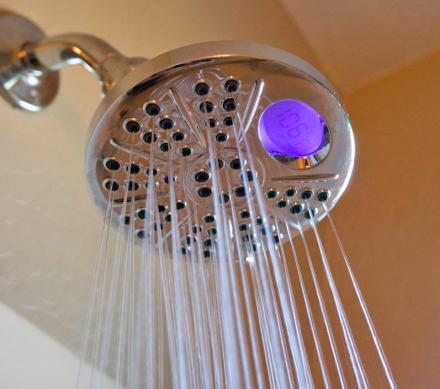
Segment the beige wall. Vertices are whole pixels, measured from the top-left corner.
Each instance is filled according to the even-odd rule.
[[[440,215],[439,208],[440,180],[439,148],[440,134],[440,52],[352,93],[346,99],[356,137],[357,153],[356,166],[352,182],[346,194],[334,211],[334,217],[361,285],[398,382],[401,388],[438,388],[440,384],[440,297]]]

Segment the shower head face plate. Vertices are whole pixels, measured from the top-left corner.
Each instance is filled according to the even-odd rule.
[[[294,56],[266,46],[224,42],[188,46],[162,55],[142,65],[119,83],[98,109],[92,126],[86,161],[87,177],[93,196],[104,210],[111,195],[116,218],[125,217],[143,235],[148,184],[153,184],[162,233],[165,237],[171,231],[170,212],[174,210],[178,221],[191,217],[190,225],[197,226],[199,239],[208,239],[215,217],[213,180],[217,176],[221,200],[227,214],[235,213],[234,219],[246,227],[242,229],[242,240],[255,239],[257,231],[248,232],[252,227],[248,218],[251,210],[257,221],[271,228],[276,242],[283,240],[283,225],[308,227],[310,216],[318,223],[336,203],[346,188],[351,175],[354,159],[354,144],[352,131],[347,115],[330,84],[311,66]],[[181,223],[179,228],[184,247],[188,224]],[[257,203],[259,197],[267,211],[264,216]],[[211,168],[212,150],[217,166],[214,173]],[[171,179],[174,192],[174,205],[170,204]]]

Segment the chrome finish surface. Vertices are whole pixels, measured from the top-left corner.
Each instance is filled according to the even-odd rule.
[[[26,54],[22,50],[25,45],[38,42],[46,37],[40,28],[26,18],[4,10],[0,10],[0,93],[6,101],[15,107],[28,111],[39,111],[49,105],[53,100],[57,94],[59,83],[59,77],[57,72],[50,71],[44,72],[34,72],[25,65]]]
[[[271,177],[272,181],[297,181],[301,182],[316,181],[322,181],[335,180],[339,178],[338,174],[317,174],[313,175],[297,175],[287,176]]]
[[[58,90],[59,78],[58,71],[67,66],[80,65],[94,74],[101,83],[104,96],[115,85],[116,81],[130,72],[138,65],[146,61],[142,58],[127,58],[101,39],[85,34],[67,34],[46,38],[43,32],[35,24],[23,17],[6,11],[0,11],[0,91],[3,97],[13,106],[29,111],[38,111],[49,105],[54,99]]]
[[[68,66],[81,65],[94,74],[102,84],[104,95],[114,86],[116,81],[131,71],[138,65],[147,60],[142,58],[128,58],[124,56],[111,46],[104,41],[91,35],[83,34],[65,34],[44,39],[37,43],[26,45],[25,50],[29,58],[35,58],[37,61],[37,65],[33,67],[35,71],[42,70],[56,71]]]
[[[262,45],[233,42],[208,42],[171,51],[140,65],[116,84],[104,99],[94,116],[86,158],[86,173],[92,194],[100,207],[104,208],[108,194],[101,183],[110,177],[103,165],[104,158],[115,158],[126,166],[132,157],[134,162],[146,164],[151,159],[159,172],[155,179],[155,191],[161,203],[169,206],[168,188],[162,177],[173,165],[173,172],[177,177],[175,188],[177,198],[187,197],[200,219],[192,221],[208,231],[210,226],[204,223],[202,215],[214,214],[212,195],[205,197],[198,195],[198,190],[210,185],[211,175],[203,184],[194,180],[196,172],[208,171],[208,136],[212,138],[217,155],[225,165],[219,171],[223,194],[234,200],[234,207],[238,213],[247,206],[245,197],[236,196],[236,190],[243,184],[240,172],[228,166],[240,153],[248,161],[247,155],[252,155],[254,166],[245,166],[255,175],[264,194],[273,188],[275,196],[264,196],[271,221],[284,220],[294,226],[298,223],[307,227],[307,209],[316,211],[315,221],[320,221],[325,215],[325,209],[316,194],[326,192],[332,194],[324,201],[328,211],[336,204],[349,182],[354,162],[354,140],[348,117],[330,83],[314,68],[302,60],[286,52]],[[258,134],[258,122],[263,110],[273,102],[285,98],[296,99],[307,103],[322,115],[327,126],[326,142],[316,156],[311,156],[308,165],[303,161],[280,161],[268,154],[261,143]],[[140,186],[134,195],[135,201],[145,199],[148,176],[142,172],[135,177]],[[129,134],[124,128],[124,120],[135,119],[141,126],[138,134]],[[239,81],[239,90],[233,94],[224,90],[224,83],[232,77]],[[154,117],[144,112],[148,102],[154,102],[160,106],[160,114]],[[236,100],[237,109],[231,113],[222,108],[223,101],[231,96]],[[194,87],[201,80],[210,86],[206,96],[198,96]],[[113,178],[124,188],[128,175],[122,170],[113,173]],[[162,118],[170,118],[174,126],[172,130],[162,129],[159,124]],[[157,135],[157,141],[148,144],[142,141],[142,135],[148,132]],[[212,102],[212,113],[200,112],[200,104],[207,101]],[[174,131],[184,132],[185,142],[177,142],[171,137]],[[223,124],[223,119],[229,115],[233,117],[234,124],[231,128]],[[184,145],[193,151],[190,157],[182,157],[181,149]],[[225,142],[215,142],[216,133],[227,134]],[[116,216],[122,212],[122,201],[115,201]],[[169,143],[170,148],[166,153],[159,148],[163,142]],[[135,220],[137,230],[143,227],[143,220]],[[249,185],[254,196],[256,190],[255,181]],[[116,199],[123,198],[123,190],[114,194]],[[306,199],[301,197],[306,190],[313,195]],[[170,224],[163,220],[165,235]],[[295,195],[283,196],[289,188]],[[207,119],[213,119],[214,127],[209,127]],[[142,207],[142,200],[135,206]]]

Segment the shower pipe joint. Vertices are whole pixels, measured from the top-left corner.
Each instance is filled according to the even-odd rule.
[[[144,58],[129,58],[125,56],[101,39],[87,34],[73,33],[75,34],[65,34],[43,39],[41,42],[26,44],[23,49],[18,55],[26,69],[38,76],[48,72],[56,72],[68,66],[81,65],[97,77],[101,84],[104,95],[113,87],[116,81],[135,69],[137,65],[146,61]]]
[[[146,60],[142,58],[128,58],[101,39],[90,35],[77,33],[47,37],[39,27],[30,20],[22,16],[0,8],[0,94],[11,106],[32,112],[40,111],[50,105],[56,97],[59,86],[59,70],[68,66],[81,65],[96,76],[102,86],[102,90],[105,96],[112,89],[116,82]]]

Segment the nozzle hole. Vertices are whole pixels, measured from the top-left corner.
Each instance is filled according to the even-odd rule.
[[[181,210],[185,208],[186,207],[186,203],[182,201],[177,201],[176,204],[176,208],[177,210]]]
[[[112,180],[107,180],[104,182],[104,186],[106,190],[111,191],[117,191],[119,189],[119,185],[116,181]]]
[[[155,168],[147,168],[146,170],[146,174],[149,175],[152,173],[154,177],[155,176],[158,174],[158,170]]]
[[[172,137],[174,141],[175,141],[179,142],[184,140],[185,138],[185,134],[183,132],[177,131],[179,132],[175,132]]]
[[[202,183],[208,181],[210,177],[210,175],[208,172],[204,171],[199,171],[195,173],[194,178],[196,182],[198,182]]]
[[[112,171],[116,171],[120,169],[121,165],[121,164],[118,160],[111,158],[109,158],[104,161],[104,165],[107,170]]]
[[[217,133],[215,138],[217,142],[222,143],[227,141],[228,139],[228,135],[225,133]]]
[[[200,197],[205,198],[211,196],[212,192],[212,189],[208,187],[202,187],[197,190],[197,193]]]
[[[133,163],[128,166],[127,165],[127,170],[130,174],[134,175],[139,174],[140,170],[141,170],[140,166],[134,163]]]
[[[142,139],[145,143],[149,144],[154,143],[157,141],[158,137],[157,135],[150,131],[143,134]]]
[[[196,94],[200,96],[204,96],[208,94],[210,89],[209,85],[206,83],[204,82],[200,82],[196,84],[194,89]]]
[[[302,211],[303,207],[301,204],[297,203],[297,204],[292,205],[289,210],[290,212],[290,213],[294,214],[298,214]]]
[[[276,198],[278,195],[278,191],[274,189],[269,189],[266,193],[266,197],[270,199]]]
[[[222,159],[218,159],[217,162],[217,167],[218,169],[222,169],[224,166],[224,161]],[[207,165],[210,169],[211,168],[211,164],[209,160],[207,161]]]
[[[154,227],[153,225],[155,231],[158,231],[159,227],[161,231],[162,230],[163,230],[164,227],[162,223],[154,223]]]
[[[239,83],[237,80],[233,79],[229,79],[224,85],[225,90],[230,93],[236,92],[239,88]]]
[[[202,226],[194,225],[192,229],[193,233],[195,234],[200,233],[203,229],[203,227]]]
[[[240,159],[236,158],[231,161],[229,165],[231,169],[235,170],[239,170],[241,167],[241,163]]]
[[[191,245],[193,243],[191,242],[196,242],[197,240],[198,239],[194,236],[195,237],[191,237],[191,235],[187,235],[186,240],[187,245]]]
[[[168,152],[170,148],[170,145],[166,142],[165,142],[161,144],[160,145],[159,147],[162,152]]]
[[[325,190],[321,190],[317,195],[317,197],[318,201],[323,202],[325,202],[330,196],[330,192]]]
[[[295,195],[296,193],[296,189],[292,188],[287,188],[289,189],[286,189],[285,193],[287,197],[291,197]]]
[[[137,217],[142,220],[146,218],[146,210],[144,209],[139,209],[137,212]]]
[[[287,205],[287,200],[286,202],[283,198],[282,200],[279,200],[276,205],[279,208],[285,208]]]
[[[210,214],[208,214],[204,216],[204,219],[205,223],[213,223],[215,220],[214,216]]]
[[[128,183],[127,188],[130,191],[137,191],[139,188],[139,183],[135,182],[137,181],[130,180]]]
[[[304,213],[304,217],[307,219],[311,219],[311,218],[315,217],[315,216],[317,212],[317,210],[313,208],[308,210]]]
[[[148,115],[153,116],[157,116],[160,112],[161,110],[158,104],[154,103],[147,103],[145,107],[145,111]]]
[[[127,120],[124,125],[124,128],[128,133],[133,134],[139,132],[141,127],[139,123],[133,119],[129,119],[131,120]]]
[[[251,170],[247,170],[246,173],[245,172],[247,178],[249,182],[252,182],[254,179],[254,175],[252,171]],[[244,178],[242,174],[240,174],[240,178],[243,182],[244,180]]]
[[[159,124],[160,128],[164,129],[165,130],[169,130],[174,127],[174,122],[169,118],[164,118],[160,120]]]
[[[223,123],[224,125],[229,127],[233,125],[233,118],[229,116],[224,118]]]
[[[244,186],[240,186],[234,189],[235,196],[236,195],[238,197],[242,197],[246,196],[246,190]]]
[[[249,218],[250,216],[250,212],[247,210],[242,210],[240,213],[240,217],[243,218]]]
[[[313,195],[313,191],[308,189],[306,190],[304,190],[301,194],[301,198],[305,200],[306,200],[310,199]]]
[[[170,180],[169,181],[169,177],[170,176],[166,175],[164,177],[163,175],[163,180],[165,184],[169,184]],[[177,178],[175,175],[172,179],[174,183],[175,181],[176,183]]]
[[[214,109],[214,105],[212,102],[208,101],[204,102],[202,102],[199,104],[199,108],[202,113],[211,113]]]
[[[185,147],[181,149],[181,155],[184,157],[189,157],[192,153],[192,149],[189,147]]]
[[[234,111],[236,108],[236,103],[234,99],[233,98],[229,98],[225,100],[224,99],[223,105],[223,109],[228,112]]]

